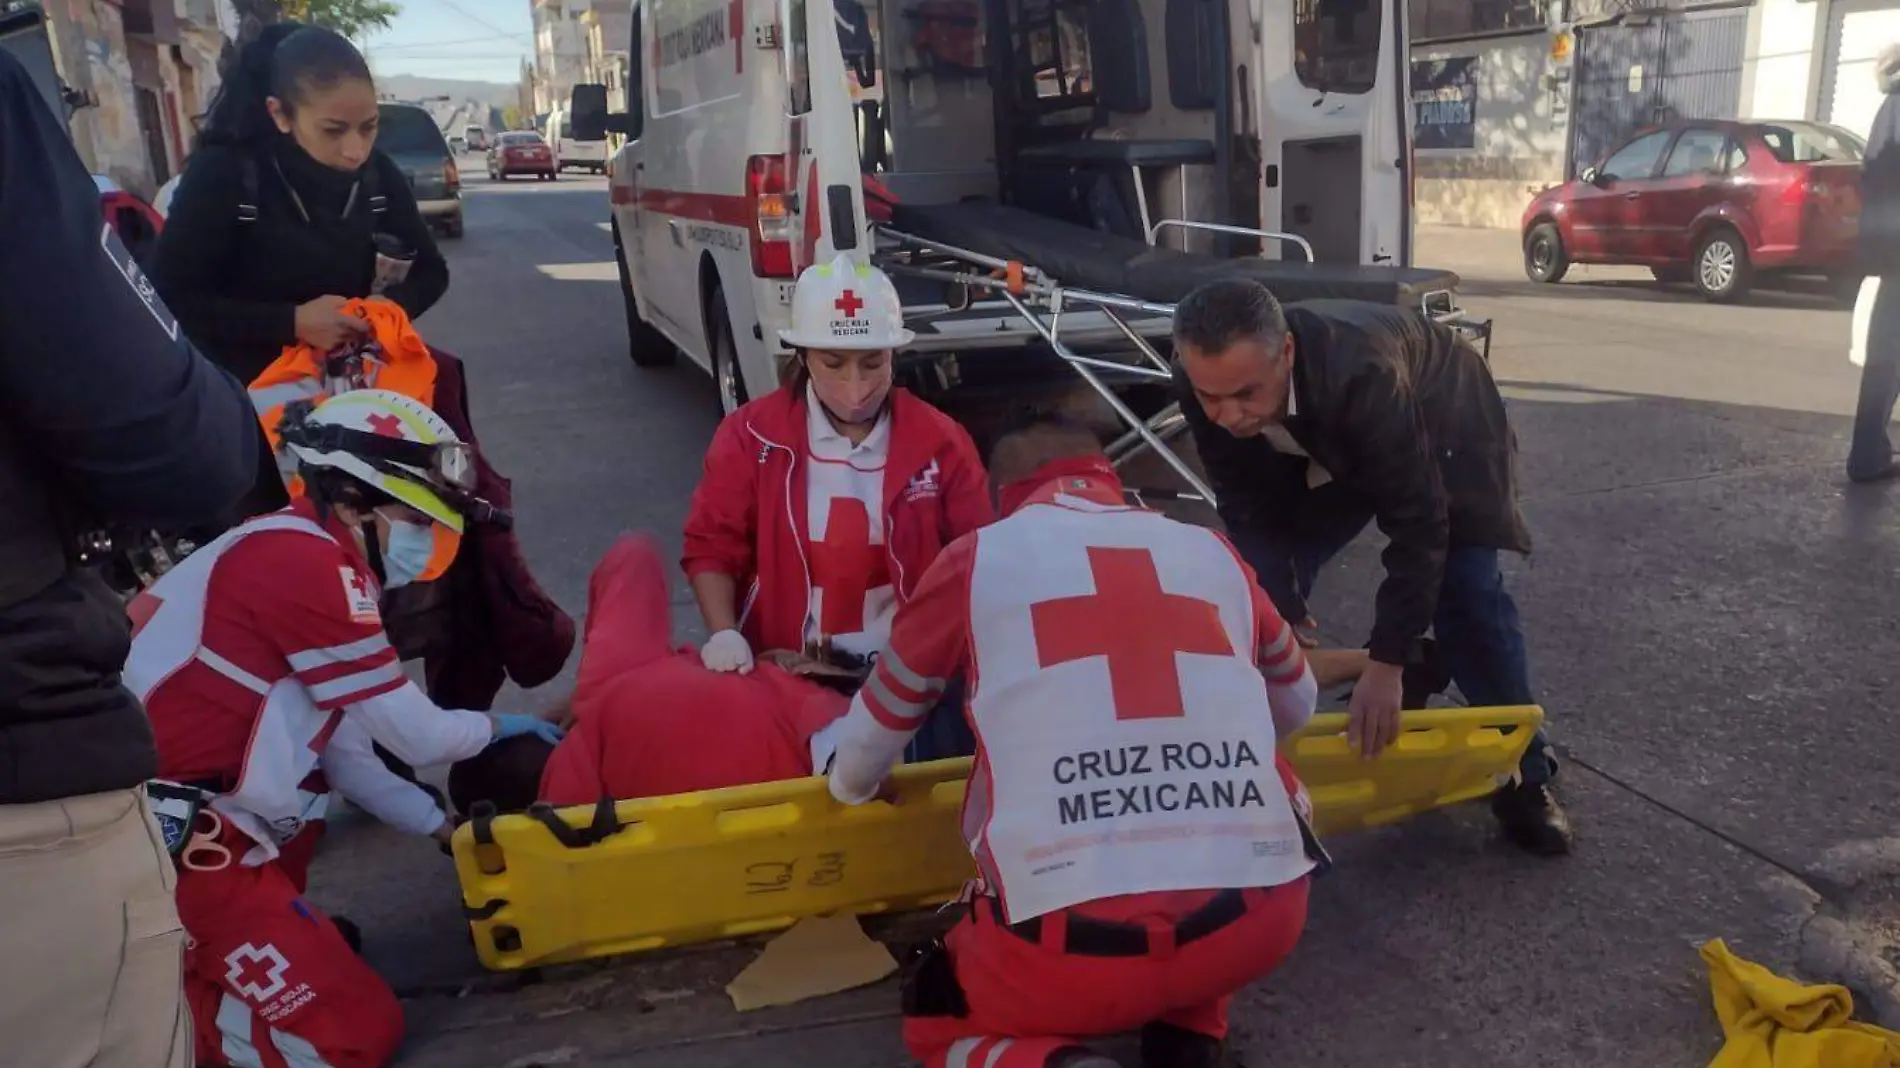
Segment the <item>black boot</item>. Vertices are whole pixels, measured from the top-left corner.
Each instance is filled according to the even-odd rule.
[[[1491,807],[1506,838],[1523,851],[1542,856],[1561,856],[1571,852],[1572,832],[1568,818],[1557,802],[1548,784],[1528,785],[1513,783],[1502,788],[1491,797]]]
[[[1045,1068],[1124,1068],[1118,1062],[1092,1049],[1080,1046],[1070,1046],[1058,1050],[1050,1055],[1045,1062]]]
[[[1157,1022],[1146,1025],[1141,1031],[1140,1046],[1144,1068],[1219,1068],[1224,1047],[1220,1040],[1170,1024]]]

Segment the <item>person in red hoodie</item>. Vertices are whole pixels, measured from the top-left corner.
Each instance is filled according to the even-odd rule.
[[[849,697],[806,676],[825,668],[790,656],[775,656],[746,673],[710,671],[693,648],[672,643],[667,568],[654,538],[630,534],[608,551],[592,574],[578,679],[564,718],[569,732],[557,747],[530,736],[495,745],[450,770],[450,796],[457,810],[467,813],[482,799],[504,812],[522,810],[537,800],[560,806],[590,804],[602,798],[633,799],[812,776],[814,745],[828,752],[825,728],[845,713]]]
[[[785,386],[738,409],[721,423],[709,448],[685,529],[683,564],[710,636],[700,651],[703,665],[718,672],[749,673],[762,651],[784,651],[860,671],[888,636],[891,617],[944,546],[994,519],[983,466],[970,436],[953,419],[893,384],[893,351],[911,342],[895,288],[883,273],[842,256],[804,271],[794,293],[792,327],[779,335],[795,356],[795,371]],[[912,750],[913,760],[973,752],[973,737],[963,736]],[[945,715],[940,723],[960,728],[960,716]]]

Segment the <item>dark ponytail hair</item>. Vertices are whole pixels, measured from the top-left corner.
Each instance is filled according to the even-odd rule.
[[[349,80],[374,81],[366,60],[348,39],[332,30],[293,22],[271,23],[237,54],[205,116],[198,145],[259,146],[279,134],[267,106],[268,97],[278,97],[287,111],[292,111],[314,91],[326,90]]]

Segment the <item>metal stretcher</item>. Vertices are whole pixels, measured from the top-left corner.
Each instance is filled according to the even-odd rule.
[[[985,304],[1020,322],[1096,392],[1128,429],[1107,450],[1118,466],[1151,449],[1192,489],[1189,493],[1145,492],[1216,504],[1212,488],[1166,443],[1186,427],[1177,404],[1170,403],[1148,418],[1137,414],[1116,392],[1114,385],[1171,379],[1171,368],[1162,351],[1176,303],[1200,283],[1219,277],[1255,277],[1286,302],[1311,299],[1366,299],[1415,308],[1467,336],[1488,359],[1492,323],[1461,310],[1454,292],[1458,276],[1445,271],[1316,263],[1311,244],[1294,234],[1167,218],[1152,224],[1145,242],[1091,230],[1003,205],[977,202],[949,205],[897,206],[891,223],[879,226],[874,261],[904,289],[906,280],[941,286],[942,302],[918,306],[906,299],[906,321],[918,334],[917,351],[998,344],[1003,331],[953,332],[939,325]],[[1297,247],[1305,260],[1223,259],[1163,247],[1156,242],[1169,230],[1236,235]]]
[[[478,957],[490,969],[507,971],[780,930],[804,917],[831,913],[878,914],[935,906],[954,899],[974,872],[959,817],[970,761],[961,759],[900,767],[892,777],[899,803],[846,807],[831,800],[824,779],[814,778],[557,810],[542,805],[526,814],[502,815],[479,811],[455,833],[452,849]],[[1514,770],[1543,714],[1537,706],[1407,711],[1400,740],[1376,761],[1366,762],[1348,750],[1344,713],[1324,713],[1282,745],[1310,793],[1317,832],[1326,836],[1396,822],[1429,810],[1485,796]]]

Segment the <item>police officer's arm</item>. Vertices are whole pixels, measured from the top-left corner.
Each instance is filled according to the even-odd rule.
[[[912,597],[899,606],[893,619],[891,635],[876,659],[874,668],[838,727],[836,751],[829,774],[830,791],[838,801],[857,805],[873,799],[890,770],[966,661],[968,648],[970,577],[977,536],[973,533],[957,540],[940,553],[922,576]]]
[[[238,207],[245,198],[240,149],[210,146],[193,153],[177,186],[151,262],[153,283],[192,336],[213,347],[223,344],[281,347],[296,343],[296,302],[236,299],[225,295],[242,225]]]
[[[414,257],[404,281],[388,288],[382,295],[402,307],[411,320],[417,319],[437,303],[449,286],[449,268],[436,243],[431,229],[423,218],[407,179],[393,160],[378,151],[373,164],[381,169],[379,184],[386,199],[386,209],[383,228],[414,251]]]
[[[98,192],[70,142],[17,61],[0,50],[0,400],[9,430],[48,462],[63,484],[100,518],[119,522],[186,523],[209,521],[237,500],[256,478],[258,419],[241,385],[197,354],[101,215]]]
[[[403,832],[423,836],[435,834],[448,818],[431,796],[418,785],[395,774],[374,751],[372,738],[357,718],[346,715],[339,723],[324,750],[319,763],[331,787],[380,821]]]
[[[1259,459],[1260,451],[1230,434],[1208,419],[1182,367],[1177,362],[1173,374],[1174,395],[1195,445],[1207,479],[1218,500],[1217,510],[1229,539],[1285,616],[1302,622],[1310,615],[1296,582],[1293,529],[1289,520],[1296,514],[1298,493],[1303,487],[1304,462],[1285,464],[1276,452],[1270,455],[1275,462],[1263,466]]]
[[[1377,525],[1390,541],[1381,557],[1386,573],[1376,595],[1374,624],[1369,648],[1372,661],[1403,666],[1411,643],[1432,625],[1449,541],[1448,499],[1410,386],[1387,364],[1372,364],[1344,385],[1339,438],[1351,453],[1355,482],[1372,498]]]

